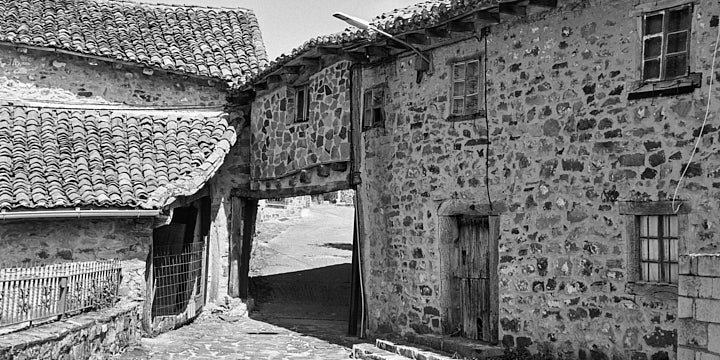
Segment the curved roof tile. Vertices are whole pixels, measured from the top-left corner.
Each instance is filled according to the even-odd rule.
[[[157,209],[169,204],[177,197],[194,194],[216,172],[236,138],[235,129],[227,123],[227,115],[222,113],[164,112],[157,111],[62,109],[15,106],[0,106],[0,209],[35,209],[59,207],[137,207],[147,209]],[[187,135],[194,132],[203,133],[202,137]]]
[[[115,60],[134,63],[170,71],[218,78],[235,82],[242,82],[262,69],[267,63],[267,57],[258,22],[252,10],[239,8],[219,8],[161,5],[112,0],[2,0],[0,4],[0,41],[31,46],[54,48]],[[242,69],[234,72],[222,71],[222,67]]]

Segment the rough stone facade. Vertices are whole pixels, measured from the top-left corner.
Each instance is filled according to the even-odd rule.
[[[221,106],[225,104],[225,92],[220,88],[221,82],[209,84],[207,80],[187,79],[180,75],[170,74],[155,71],[150,75],[144,74],[141,67],[125,66],[63,54],[14,48],[0,45],[0,100],[5,101],[17,100],[59,102],[66,104],[113,104],[152,105]]]
[[[108,219],[71,219],[41,220],[18,220],[6,221],[0,224],[0,247],[3,252],[3,261],[10,263],[31,263],[44,264],[79,261],[89,261],[101,259],[116,259],[125,260],[136,259],[145,261],[152,241],[153,218],[128,219],[124,218]]]
[[[142,307],[140,302],[128,302],[109,309],[93,313],[84,314],[64,320],[43,325],[15,333],[0,336],[0,358],[5,359],[73,360],[88,359],[108,359],[117,354],[127,347],[139,343],[142,333],[141,319],[142,315]]]
[[[270,183],[269,188],[275,184],[269,181],[292,175],[317,166],[350,161],[350,62],[340,61],[312,75],[307,85],[309,99],[308,120],[295,122],[295,88],[282,86],[258,97],[253,101],[252,108],[251,133],[252,133],[251,174],[254,181],[266,182]]]
[[[371,333],[451,333],[454,324],[445,324],[441,270],[448,259],[441,256],[438,207],[451,199],[473,206],[493,205],[492,212],[500,215],[499,272],[500,338],[504,344],[547,348],[570,357],[651,359],[676,357],[677,300],[656,301],[634,294],[627,286],[628,259],[624,218],[618,211],[621,201],[649,201],[670,200],[700,129],[708,102],[712,115],[720,110],[718,93],[707,99],[714,38],[718,30],[711,17],[720,13],[718,3],[706,0],[697,2],[692,19],[690,71],[702,73],[702,88],[684,95],[628,100],[633,81],[640,80],[638,49],[642,42],[632,1],[560,1],[557,9],[491,27],[487,40],[472,38],[432,50],[434,73],[418,83],[410,57],[362,71],[363,90],[387,82],[386,117],[385,125],[362,133],[362,185],[358,187],[365,234],[363,258],[369,329]],[[692,208],[680,252],[715,253],[720,245],[717,228],[720,159],[716,156],[717,126],[711,122],[677,196]],[[449,121],[450,64],[454,59],[487,54],[486,72],[488,128],[483,117],[462,121]]]

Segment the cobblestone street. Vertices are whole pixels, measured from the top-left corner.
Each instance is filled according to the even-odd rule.
[[[143,339],[141,347],[130,349],[114,359],[127,360],[166,359],[251,359],[255,360],[272,359],[348,359],[351,353],[350,348],[339,344],[351,345],[352,340],[322,336],[322,329],[298,326],[295,331],[263,322],[244,317],[230,323],[213,316],[161,335],[153,339]],[[302,332],[311,333],[317,337],[307,335]]]

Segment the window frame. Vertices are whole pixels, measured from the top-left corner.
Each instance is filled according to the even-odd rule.
[[[480,117],[485,116],[486,112],[484,100],[485,100],[485,65],[486,67],[484,54],[475,54],[466,57],[449,59],[447,63],[449,67],[449,91],[448,95],[449,107],[449,113],[448,120],[455,121],[471,120]],[[477,87],[476,92],[467,93],[468,74],[467,71],[469,63],[477,62]],[[467,99],[472,96],[477,96],[477,110],[471,113],[467,113]],[[460,65],[464,65],[465,69],[463,73],[464,75],[462,80],[455,78],[455,68]],[[463,96],[455,96],[455,83],[463,83]],[[463,100],[463,105],[462,112],[456,114],[456,100]]]
[[[634,246],[640,247],[638,251],[639,255],[638,263],[640,267],[639,273],[640,275],[639,281],[648,283],[667,284],[677,284],[679,271],[676,272],[675,277],[672,276],[672,269],[668,275],[666,267],[674,265],[679,268],[678,252],[677,245],[675,249],[675,261],[672,260],[672,240],[679,242],[679,232],[674,236],[665,233],[667,223],[671,218],[675,218],[675,232],[679,231],[679,220],[674,213],[669,215],[635,215],[636,227],[639,229],[638,240]],[[657,264],[658,268],[658,280],[652,280],[646,279],[643,275],[642,266],[645,264]],[[657,261],[650,258],[650,240],[657,240]],[[650,217],[657,218],[655,237],[650,232]],[[643,222],[643,218],[648,218],[648,223],[647,234],[643,237],[642,227],[644,226]],[[643,252],[643,240],[647,240],[647,249],[648,257],[644,259]],[[666,245],[668,247],[669,259],[666,259]]]
[[[385,110],[385,106],[387,102],[387,97],[388,87],[386,83],[382,83],[365,89],[363,90],[362,105],[362,129],[366,130],[374,128],[384,128],[387,117]],[[377,104],[373,102],[378,92],[382,93],[380,96],[381,102]],[[376,118],[379,113],[381,119]]]
[[[301,85],[294,86],[294,100],[293,119],[293,123],[303,123],[309,121],[310,89],[309,84],[303,84]],[[305,94],[300,100],[299,98],[301,93]],[[300,114],[300,106],[302,106],[302,114]]]
[[[653,82],[667,81],[689,76],[690,48],[690,40],[692,29],[692,23],[693,5],[691,3],[649,12],[644,12],[642,16],[642,56],[641,60],[642,70],[642,81],[650,83]],[[671,32],[669,28],[670,18],[669,14],[673,11],[683,10],[689,9],[689,23],[687,28]],[[684,53],[686,66],[683,75],[667,76],[667,66],[668,58]],[[680,51],[672,53],[668,53],[668,45],[670,36],[682,33],[686,31],[685,46],[684,51]],[[646,58],[646,41],[655,38],[660,38],[660,54],[652,58]],[[659,33],[647,34],[647,19],[659,15],[663,15],[662,25]],[[646,62],[655,59],[659,60],[659,72],[657,77],[651,78],[645,78]]]
[[[695,57],[695,47],[691,46],[691,39],[695,23],[694,19],[695,11],[699,2],[698,0],[659,0],[653,2],[642,3],[638,5],[630,12],[630,16],[634,16],[637,20],[638,38],[639,46],[636,47],[636,56],[637,62],[636,79],[629,82],[628,87],[628,100],[634,100],[651,97],[668,96],[674,96],[693,92],[696,88],[700,88],[702,84],[702,73],[691,71],[694,67],[692,61]],[[666,49],[667,25],[668,19],[667,12],[684,7],[690,7],[690,22],[687,29],[688,33],[685,52],[686,64],[685,74],[669,78],[665,77],[664,60],[667,56]],[[660,56],[661,60],[659,78],[645,79],[645,39],[658,35],[645,36],[645,18],[659,13],[664,13],[663,22],[661,52]]]
[[[647,297],[650,301],[665,301],[677,299],[677,293],[678,285],[669,283],[649,282],[642,279],[640,265],[640,241],[639,216],[661,216],[676,215],[678,220],[678,246],[677,250],[678,260],[682,254],[686,253],[685,238],[688,227],[688,219],[687,214],[691,211],[690,204],[684,201],[675,201],[674,207],[679,209],[676,214],[673,210],[673,205],[671,201],[640,202],[618,202],[619,213],[623,218],[625,226],[624,237],[626,248],[627,274],[626,291],[630,294]]]

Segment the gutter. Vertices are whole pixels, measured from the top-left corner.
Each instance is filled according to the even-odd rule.
[[[118,218],[123,217],[128,218],[155,217],[161,214],[161,210],[148,210],[130,209],[126,210],[116,209],[98,209],[100,210],[74,208],[74,210],[41,210],[19,211],[10,211],[4,210],[0,211],[0,220],[31,219],[71,218],[110,218],[108,217]]]

